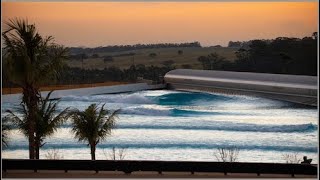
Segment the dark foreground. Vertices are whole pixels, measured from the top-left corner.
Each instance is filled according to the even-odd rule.
[[[6,172],[2,172],[2,178],[194,178],[192,179],[201,178],[309,178],[316,179],[318,175],[296,175],[293,177],[287,174],[261,174],[258,177],[257,174],[251,173],[229,173],[226,175],[223,173],[200,173],[196,172],[193,174],[186,172],[163,172],[160,175],[158,172],[144,171],[134,172],[130,174],[126,174],[120,171],[102,171],[97,173],[94,171],[67,171],[69,172],[54,170],[41,170],[36,172],[29,170],[9,170]]]
[[[3,177],[13,177],[22,178],[26,177],[33,178],[39,177],[40,178],[50,177],[75,178],[86,177],[90,178],[101,177],[124,178],[149,178],[156,177],[160,178],[164,177],[173,178],[199,178],[204,177],[237,178],[255,178],[260,177],[265,178],[269,177],[276,178],[288,178],[290,177],[317,178],[317,165],[303,164],[264,163],[243,163],[235,162],[231,163],[227,162],[202,162],[180,161],[132,161],[124,160],[120,161],[104,160],[33,160],[11,159],[2,159],[2,167]]]

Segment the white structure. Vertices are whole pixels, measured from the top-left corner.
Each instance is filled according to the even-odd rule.
[[[259,73],[237,72],[223,71],[201,70],[177,69],[167,73],[164,78],[170,89],[183,90],[191,90],[215,92],[234,93],[252,95],[281,100],[302,104],[314,106],[317,106],[317,76],[288,75]]]

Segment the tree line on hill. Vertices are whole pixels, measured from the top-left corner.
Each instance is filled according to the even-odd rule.
[[[151,80],[155,83],[162,83],[163,77],[166,73],[174,68],[173,66],[169,65],[161,67],[157,66],[146,66],[142,64],[137,65],[133,65],[126,69],[121,69],[117,67],[112,66],[106,68],[102,70],[94,69],[86,69],[66,67],[58,79],[56,83],[63,84],[71,84],[94,83],[99,83],[108,81],[129,82],[136,82],[139,77],[144,79]]]
[[[186,43],[167,43],[149,44],[145,44],[125,45],[117,45],[101,47],[92,48],[72,47],[68,48],[69,53],[73,55],[78,54],[92,54],[110,52],[116,52],[127,51],[143,49],[163,48],[185,47],[202,47],[200,43],[198,42],[188,42]]]
[[[82,60],[90,58],[95,58],[93,59],[99,58],[103,58],[104,61],[113,61],[113,57],[118,57],[129,56],[133,56],[136,54],[132,52],[128,53],[125,53],[117,54],[110,56],[112,55],[104,55],[102,56],[96,53],[95,53],[91,55],[85,54],[87,53],[74,54],[70,54],[68,55],[68,59],[78,60]]]
[[[301,39],[297,38],[279,37],[272,40],[253,40],[246,44],[248,47],[243,46],[235,52],[236,58],[234,62],[229,61],[225,58],[216,53],[213,53],[206,56],[201,56],[197,59],[202,65],[204,70],[216,70],[237,71],[252,72],[267,73],[282,74],[305,75],[317,76],[317,38],[318,40],[317,31],[309,37],[305,37]]]

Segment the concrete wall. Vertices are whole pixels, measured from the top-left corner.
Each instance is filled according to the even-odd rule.
[[[72,95],[77,96],[85,96],[90,95],[107,94],[118,93],[131,92],[145,90],[163,89],[166,86],[163,84],[153,85],[149,85],[146,83],[139,83],[135,84],[131,84],[121,85],[109,86],[95,87],[85,88],[73,89],[61,90],[57,90],[52,93],[51,98],[60,98],[64,96],[68,96]],[[20,102],[22,94],[18,93],[20,94],[14,94],[2,95],[2,102],[6,102],[15,103]],[[49,91],[44,91],[40,94],[44,97],[47,95]]]
[[[196,70],[182,69],[177,69],[167,73],[165,76],[165,81],[169,84],[169,88],[180,90],[193,90],[228,93],[240,93],[242,94],[259,96],[298,103],[315,106],[317,106],[317,77],[311,76],[285,75],[276,74],[256,73],[239,72],[217,71]]]

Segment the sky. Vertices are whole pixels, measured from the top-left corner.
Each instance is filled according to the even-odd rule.
[[[318,31],[318,2],[92,2],[1,2],[2,6],[2,20],[3,22],[11,18],[27,18],[29,22],[34,23],[38,29],[40,34],[45,36],[52,35],[57,43],[75,47],[81,46],[94,47],[112,45],[121,45],[161,43],[175,43],[199,41],[204,46],[219,45],[226,46],[229,41],[245,41],[253,39],[270,39],[278,37],[296,37],[301,38],[307,36],[311,36],[312,33]]]

